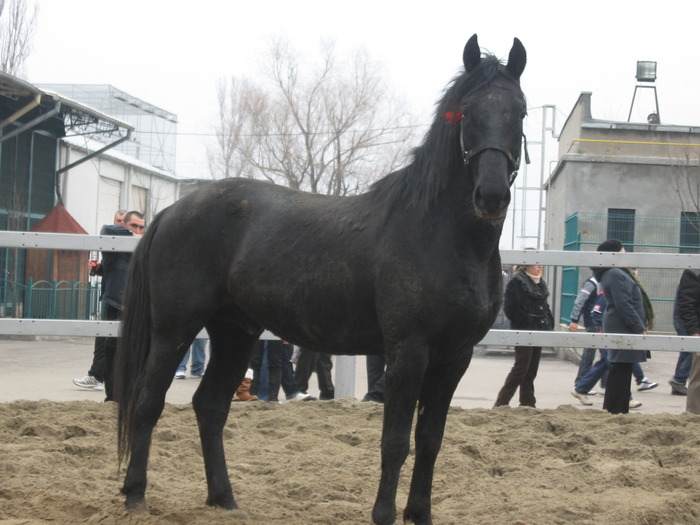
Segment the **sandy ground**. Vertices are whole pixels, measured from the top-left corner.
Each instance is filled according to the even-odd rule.
[[[102,393],[73,389],[70,379],[84,374],[91,354],[91,341],[0,341],[0,524],[78,523],[99,524],[229,523],[234,524],[368,524],[379,475],[379,447],[383,406],[349,399],[326,402],[233,404],[225,432],[227,459],[236,498],[247,517],[207,507],[203,466],[193,411],[188,401],[198,382],[190,379],[173,383],[165,410],[155,432],[149,472],[148,510],[135,516],[125,513],[119,490],[124,474],[117,472],[114,405],[98,402]],[[568,393],[576,368],[573,364],[546,358],[538,376],[538,409],[512,408],[489,409],[511,362],[510,356],[477,357],[463,380],[450,413],[433,485],[433,511],[435,524],[679,524],[700,523],[700,416],[683,414],[684,397],[670,396],[665,383],[675,364],[675,356],[658,353],[646,368],[647,375],[665,384],[655,390],[634,395],[644,406],[628,416],[612,416],[600,410],[599,395],[593,408],[582,408]],[[405,504],[412,462],[412,455],[402,473],[397,502],[399,509]],[[359,374],[356,394],[361,398],[365,375]]]

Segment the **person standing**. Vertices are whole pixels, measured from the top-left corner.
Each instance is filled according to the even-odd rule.
[[[363,402],[374,402],[384,404],[385,374],[386,376],[386,361],[383,354],[376,355],[367,355],[366,358],[367,385],[368,385],[367,392],[361,400]]]
[[[694,272],[698,273],[698,270],[685,270],[682,275],[679,284],[677,288],[673,311],[673,322],[677,335],[682,336],[694,335],[685,327],[688,322],[692,330],[694,320],[697,329],[697,318],[692,314],[693,306]],[[689,378],[693,357],[691,352],[680,351],[673,377],[668,382],[671,387],[671,394],[685,396],[689,393],[686,384]],[[681,306],[683,306],[685,319],[681,315]]]
[[[635,334],[646,334],[653,320],[653,311],[648,296],[632,271],[627,268],[606,267],[594,269],[594,274],[602,286],[607,304],[603,318],[603,332],[608,333]],[[628,413],[630,406],[632,368],[634,363],[646,362],[647,350],[608,349],[609,372],[608,381],[602,408],[613,414]],[[619,252],[625,251],[621,241],[616,239],[609,239],[598,245],[598,251]]]
[[[132,252],[102,252],[102,301],[105,305],[104,320],[118,320],[121,316],[128,267]],[[106,234],[118,236],[132,236],[141,237],[145,230],[145,220],[143,215],[136,211],[129,211],[124,218],[124,226],[108,226]],[[112,377],[114,358],[116,353],[117,343],[117,337],[110,337],[105,339],[104,348],[105,353],[104,372],[104,385],[106,397],[104,401],[111,401],[113,397],[113,390]]]
[[[687,336],[700,337],[700,270],[692,270],[688,269],[683,271],[676,296],[676,305],[673,307],[678,309],[678,317],[682,328]],[[691,413],[700,415],[700,359],[697,353],[693,353],[691,366],[687,389],[686,410]]]
[[[251,358],[250,365],[253,375],[247,394],[272,403],[279,403],[279,391],[282,386],[287,401],[309,401],[314,399],[307,393],[302,393],[295,381],[291,358],[294,345],[278,340],[259,340],[256,344]],[[266,379],[268,381],[265,389],[261,383]],[[260,393],[267,390],[267,399]],[[266,370],[263,369],[266,361],[267,365]]]
[[[79,387],[97,390],[103,390],[104,378],[105,348],[106,337],[96,337],[95,339],[92,364],[85,377],[73,378],[73,384]],[[128,211],[119,209],[115,214],[112,226],[117,226],[124,227],[124,218]],[[101,263],[95,260],[90,260],[90,276],[102,275]],[[107,232],[110,225],[105,225],[101,228],[100,235],[109,235]],[[101,314],[101,319],[106,319],[104,315],[104,303]]]
[[[334,390],[334,385],[332,381],[332,362],[330,354],[314,351],[304,348],[300,348],[299,354],[294,373],[296,382],[301,392],[308,393],[309,381],[312,373],[316,372],[318,384],[320,392],[319,398],[322,400],[329,400],[334,399],[335,395]]]
[[[504,302],[504,311],[511,323],[511,327],[516,330],[529,330],[548,331],[553,329],[554,323],[552,312],[547,301],[549,294],[546,282],[542,276],[543,265],[528,265],[520,267],[506,287]],[[502,387],[498,394],[494,407],[508,405],[515,393],[518,388],[520,406],[536,407],[536,400],[534,389],[534,383],[537,373],[541,355],[542,347],[515,346],[515,362]]]
[[[186,370],[187,364],[190,360],[190,356],[192,357],[190,369],[190,377],[197,379],[203,378],[205,371],[206,351],[207,339],[197,338],[192,343],[190,347],[187,351],[176,371],[174,378],[177,379],[186,379]]]

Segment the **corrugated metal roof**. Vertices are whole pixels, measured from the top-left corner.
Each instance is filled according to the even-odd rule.
[[[53,91],[45,91],[25,81],[7,74],[0,72],[0,96],[4,96],[16,100],[38,94],[42,96],[41,105],[55,105],[55,102],[60,102],[62,106],[66,106],[74,111],[110,124],[125,130],[134,130],[133,126],[123,121],[108,115],[77,101],[73,100]]]

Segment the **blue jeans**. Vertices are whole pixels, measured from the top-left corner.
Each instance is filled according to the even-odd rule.
[[[640,364],[638,363],[633,363],[632,369],[632,373],[638,386],[639,385],[640,385],[645,377]]]
[[[582,394],[587,394],[609,368],[609,363],[607,357],[607,350],[601,348],[600,353],[600,358],[589,370],[584,376],[575,383],[575,391]]]
[[[689,378],[692,361],[692,353],[688,352],[681,351],[679,354],[673,378],[672,379],[673,381],[678,383],[685,384]]]
[[[590,369],[592,367],[595,355],[596,349],[594,348],[584,348],[581,357],[576,378],[575,379],[575,383],[579,381]]]
[[[184,373],[191,354],[192,356],[192,363],[190,369],[190,373],[193,375],[203,375],[205,370],[205,361],[206,357],[205,353],[206,343],[206,339],[195,339],[183,358],[183,359],[177,369],[178,372],[182,372]]]

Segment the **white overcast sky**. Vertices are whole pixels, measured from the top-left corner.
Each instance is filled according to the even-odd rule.
[[[505,59],[515,35],[522,40],[528,52],[528,65],[521,81],[531,109],[550,103],[557,106],[559,127],[582,91],[592,91],[593,117],[626,121],[634,89],[636,60],[658,61],[658,94],[662,123],[700,125],[698,39],[700,6],[695,2],[637,2],[617,0],[580,2],[546,1],[446,1],[408,2],[356,0],[352,2],[273,0],[220,1],[126,0],[111,2],[100,0],[39,0],[38,26],[25,76],[31,83],[106,83],[178,115],[178,176],[207,176],[205,138],[214,125],[216,80],[233,76],[256,76],[259,72],[258,63],[273,35],[285,35],[304,55],[315,51],[321,38],[334,38],[340,51],[364,47],[372,59],[381,63],[395,93],[405,98],[413,112],[427,123],[441,91],[460,67],[463,46],[473,33],[477,33],[482,47]],[[538,125],[538,110],[530,109],[530,127]],[[642,114],[653,111],[650,98]]]

